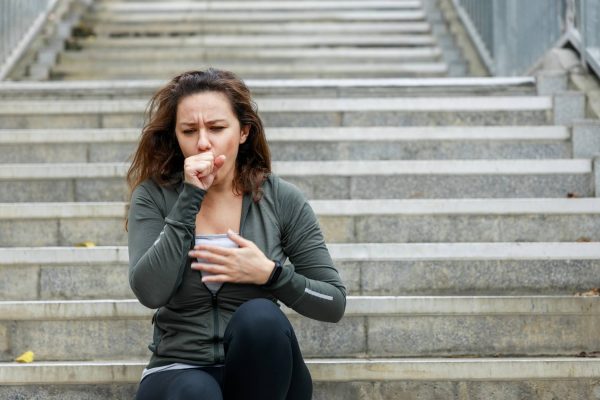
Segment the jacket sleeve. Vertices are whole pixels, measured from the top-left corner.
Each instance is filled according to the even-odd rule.
[[[329,322],[337,322],[342,318],[345,311],[346,301],[346,289],[334,265],[324,240],[317,218],[305,197],[296,187],[284,181],[280,181],[280,192],[277,199],[281,226],[281,238],[283,250],[293,265],[285,264],[279,278],[269,290],[287,306],[301,314],[314,319]]]
[[[183,189],[169,214],[164,218],[159,207],[146,188],[142,184],[133,191],[129,212],[128,240],[129,260],[129,281],[132,290],[141,303],[150,308],[157,308],[166,304],[180,285],[188,258],[189,249],[195,234],[195,219],[206,191],[184,182]]]

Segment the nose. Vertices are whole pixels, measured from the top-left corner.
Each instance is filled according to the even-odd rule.
[[[197,146],[199,151],[205,151],[210,150],[211,146],[211,144],[208,137],[208,134],[205,129],[199,129],[199,133]]]

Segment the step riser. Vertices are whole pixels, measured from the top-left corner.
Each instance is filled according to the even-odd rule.
[[[401,296],[480,295],[571,295],[600,286],[600,260],[483,260],[469,261],[463,260],[435,261],[340,261],[333,259],[349,294],[372,296]],[[127,299],[134,298],[128,283],[128,265],[116,265],[82,264],[78,265],[7,265],[0,267],[0,300],[69,300],[110,298],[115,299]]]
[[[590,352],[600,349],[600,337],[595,334],[600,328],[600,321],[596,315],[501,315],[451,316],[447,315],[431,316],[390,316],[346,317],[335,325],[331,325],[297,316],[290,317],[304,357],[424,357],[467,356],[557,356],[561,355],[574,356],[583,351]],[[152,341],[151,310],[147,319],[68,320],[62,321],[0,321],[0,331],[6,332],[3,346],[5,350],[2,361],[10,361],[27,349],[33,350],[38,361],[54,360],[58,361],[143,358],[150,355],[147,346]],[[447,332],[443,336],[437,332]]]
[[[513,198],[566,197],[570,192],[582,197],[594,197],[594,177],[590,174],[502,175],[407,175],[383,176],[378,175],[356,176],[290,176],[279,174],[282,178],[296,185],[310,199],[408,199],[431,198]],[[124,176],[115,178],[47,179],[41,180],[30,179],[8,180],[0,180],[3,190],[0,194],[0,202],[68,202],[127,201],[129,192]]]
[[[77,299],[100,299],[104,298],[119,299],[129,299],[135,297],[129,286],[127,265],[89,265],[52,267],[43,265],[35,266],[19,266],[0,266],[0,291],[2,295],[1,300],[54,300]]]
[[[53,219],[18,221],[0,221],[0,246],[7,247],[14,247],[26,244],[31,247],[44,246],[57,246],[72,245],[87,240],[94,241],[97,245],[110,244],[127,245],[127,233],[124,228],[125,214],[122,219],[93,218],[85,220],[81,219]]]
[[[419,142],[401,141],[375,142],[376,141],[346,143],[342,140],[334,143],[316,142],[299,144],[292,142],[283,143],[277,142],[269,144],[274,161],[292,161],[353,160],[454,160],[477,159],[545,159],[572,158],[571,142],[531,141],[524,142],[483,140],[479,141],[435,141]],[[8,157],[3,157],[0,149],[0,158],[8,160]]]
[[[365,45],[358,47],[350,45],[325,46],[317,47],[289,47],[283,44],[279,47],[251,47],[234,42],[231,46],[213,48],[193,47],[182,45],[174,45],[166,48],[158,54],[144,47],[136,47],[130,48],[128,53],[120,55],[120,49],[108,47],[96,48],[84,48],[80,46],[72,49],[67,49],[58,55],[58,60],[65,61],[91,61],[128,60],[134,58],[149,58],[162,61],[171,60],[182,60],[187,61],[191,59],[198,60],[202,59],[212,61],[222,59],[244,59],[259,60],[263,58],[269,58],[295,60],[306,58],[334,57],[338,58],[355,58],[361,56],[365,59],[373,58],[392,58],[405,57],[409,59],[424,57],[440,56],[444,53],[437,44],[413,46],[403,46],[384,47],[377,45]],[[458,56],[457,50],[446,49]],[[187,56],[181,52],[185,50],[188,50]],[[341,36],[345,32],[340,32],[337,36]],[[121,39],[112,39],[116,42]]]
[[[497,358],[475,360],[462,358],[453,360],[443,359],[382,359],[378,360],[342,359],[340,363],[333,363],[331,359],[305,359],[314,382],[354,382],[393,381],[414,382],[452,381],[461,382],[465,380],[485,382],[521,382],[547,380],[564,380],[583,381],[596,378],[600,369],[600,364],[596,359],[570,358],[507,359]],[[14,363],[0,363],[0,371],[6,374],[9,385],[20,385],[27,383],[34,385],[50,385],[92,383],[103,385],[137,383],[147,360],[124,360],[113,362],[50,362],[16,366]]]
[[[438,141],[416,142],[405,141],[367,142],[318,142],[314,141],[294,142],[269,142],[273,162],[274,161],[371,160],[441,160],[464,159],[563,159],[572,157],[572,145],[566,141],[528,141],[524,142],[512,141]],[[64,144],[35,143],[36,151],[31,151],[32,144],[1,144],[0,149],[0,163],[42,163],[127,162],[129,157],[136,149],[137,143],[92,143]]]
[[[103,5],[113,5],[118,3],[127,4],[136,3],[140,3],[140,0],[99,0],[94,4]],[[168,3],[174,4],[181,3],[190,3],[190,1],[193,3],[201,0],[172,0]],[[400,3],[417,3],[422,4],[422,1],[418,0],[399,0]],[[163,3],[166,1],[164,0],[148,0],[143,2],[152,4]],[[219,3],[239,3],[239,1],[247,1],[245,0],[220,0]],[[345,2],[348,0],[328,0],[333,1]],[[262,0],[255,0],[260,1]],[[274,1],[270,0],[268,1]]]
[[[87,49],[102,49],[125,50],[130,48],[139,49],[154,49],[159,50],[163,48],[179,47],[190,48],[221,48],[245,46],[252,49],[279,47],[296,48],[310,48],[326,46],[381,46],[385,45],[397,47],[432,46],[436,44],[434,37],[426,34],[407,35],[409,34],[389,35],[385,34],[379,35],[373,35],[367,34],[359,36],[349,36],[343,35],[309,35],[297,36],[293,35],[281,36],[258,35],[251,37],[244,35],[231,35],[223,36],[219,35],[198,37],[152,38],[95,39],[91,40],[82,39],[77,41],[74,46]]]
[[[337,243],[352,242],[366,243],[370,242],[383,243],[474,242],[539,242],[554,241],[561,242],[576,241],[581,238],[588,238],[592,241],[600,241],[600,215],[558,215],[530,214],[521,216],[482,215],[478,216],[459,215],[455,216],[438,215],[432,216],[386,216],[332,217],[321,217],[320,222],[325,234],[326,240]]]
[[[436,126],[459,125],[549,125],[552,120],[552,111],[530,111],[493,111],[485,112],[479,111],[431,112],[282,112],[261,112],[260,114],[266,127],[307,127],[350,126]],[[143,117],[138,114],[74,114],[52,115],[0,115],[0,129],[12,129],[77,128],[122,128],[143,127]]]
[[[524,213],[524,215],[429,215],[331,216],[319,215],[319,221],[327,243],[426,243],[459,242],[573,242],[583,238],[593,241],[600,241],[600,214],[554,215]],[[124,229],[124,218],[72,218],[27,219],[26,214],[22,219],[0,220],[0,246],[6,247],[31,246],[69,246],[88,240],[94,241],[98,246],[119,245],[127,245],[127,234]]]
[[[174,63],[170,61],[166,62],[153,62],[140,65],[123,64],[118,62],[100,62],[94,63],[78,62],[67,65],[58,65],[52,68],[52,74],[71,76],[106,76],[115,75],[134,76],[135,74],[147,76],[174,76],[184,70],[203,70],[211,67],[233,71],[240,76],[265,75],[265,78],[274,78],[285,75],[317,75],[348,76],[361,74],[364,79],[364,74],[373,75],[404,74],[433,74],[446,72],[446,64],[438,62],[401,62],[397,63],[376,59],[358,64],[356,62],[343,60],[323,62],[315,62],[311,60],[303,60],[293,63],[261,63],[246,61],[232,63],[214,62],[207,63],[199,61]]]
[[[510,295],[527,294],[534,295],[567,294],[572,295],[579,292],[584,292],[596,287],[600,287],[600,260],[507,260],[479,260],[475,261],[457,260],[429,261],[406,261],[402,262],[384,261],[347,262],[336,263],[351,294],[356,294],[373,296],[388,295]]]
[[[116,143],[66,144],[62,143],[54,144],[49,144],[36,144],[36,151],[32,153],[31,148],[32,144],[14,145],[9,145],[3,144],[0,148],[0,159],[4,163],[46,163],[75,162],[114,162],[127,162],[130,155],[134,152],[137,147],[137,143]]]
[[[331,93],[327,97],[346,97],[355,97],[359,94],[364,97],[379,97],[383,94],[397,96],[406,94],[412,97],[427,95],[449,96],[458,94],[475,95],[536,95],[535,79],[527,77],[517,78],[443,78],[432,80],[399,79],[383,80],[359,80],[281,81],[272,80],[260,81],[246,81],[255,98],[272,97],[278,93],[282,94],[280,98],[308,97],[317,98],[323,93]],[[8,82],[0,84],[0,97],[12,100],[25,97],[29,99],[41,96],[56,98],[73,96],[93,99],[100,96],[108,96],[115,99],[121,99],[125,96],[140,99],[147,99],[166,82],[162,81],[136,81],[131,82],[111,81],[73,82]],[[149,55],[156,56],[155,52],[150,53],[132,50],[124,54],[107,51],[99,52],[80,52],[76,57],[86,59],[96,57],[103,60],[113,57],[121,58],[125,56]],[[194,59],[204,57],[206,52],[200,49],[188,54]],[[181,52],[171,48],[163,57],[182,56]],[[337,53],[346,54],[352,52],[352,48],[339,48]],[[248,49],[235,49],[236,55],[247,54]],[[431,48],[417,49],[428,54],[432,52]],[[383,51],[375,48],[365,48],[361,51]],[[211,50],[210,55],[220,54]],[[415,49],[400,50],[414,52]],[[249,54],[254,59],[254,52]]]
[[[367,71],[361,70],[357,71],[337,70],[333,71],[319,70],[313,72],[301,70],[289,72],[272,71],[264,71],[258,68],[254,71],[245,71],[241,68],[224,68],[236,71],[242,79],[266,79],[270,78],[281,79],[306,79],[329,78],[345,78],[350,79],[361,78],[395,78],[400,77],[429,78],[444,77],[447,73],[446,65],[434,66],[431,71],[416,67],[405,67],[399,65],[385,71]],[[203,69],[209,66],[199,64],[195,66],[187,66],[187,68],[177,68],[145,72],[125,71],[121,72],[99,71],[95,73],[90,73],[86,71],[79,73],[64,73],[60,71],[50,71],[51,79],[61,80],[66,82],[72,81],[102,79],[107,80],[159,79],[166,81],[184,71],[192,69]]]
[[[84,179],[79,180],[63,179],[56,180],[22,181],[0,181],[5,189],[0,196],[0,202],[46,202],[69,201],[127,201],[128,197],[128,189],[124,178],[94,179]],[[8,201],[8,197],[14,198]]]
[[[280,98],[284,97],[309,98],[313,99],[322,97],[326,98],[339,97],[343,98],[372,97],[390,97],[405,96],[416,97],[447,96],[451,95],[458,96],[488,95],[493,96],[525,96],[534,95],[534,89],[529,87],[499,88],[463,88],[449,87],[441,89],[433,87],[421,87],[411,88],[391,87],[342,88],[310,88],[270,87],[264,88],[260,87],[250,87],[253,96],[263,98]],[[25,100],[38,99],[51,100],[94,99],[110,99],[119,98],[148,99],[160,88],[157,86],[151,89],[143,89],[111,88],[102,90],[86,89],[74,89],[67,91],[0,91],[0,100]]]
[[[234,3],[207,1],[196,1],[185,3],[172,2],[172,3],[146,4],[142,2],[120,4],[116,3],[108,4],[96,4],[92,6],[91,11],[96,14],[101,13],[128,13],[137,15],[146,14],[180,12],[234,11],[258,12],[263,11],[289,11],[310,9],[315,10],[342,10],[353,9],[378,10],[383,9],[396,10],[419,9],[423,6],[421,1],[407,1],[401,2],[393,1],[379,1],[375,0],[369,1],[314,1],[300,3],[289,1],[278,2],[274,1],[243,1]]]
[[[220,65],[239,63],[246,61],[255,63],[259,61],[269,65],[276,63],[284,65],[292,63],[312,63],[323,66],[332,63],[341,64],[362,61],[391,63],[398,62],[410,62],[441,61],[441,55],[432,51],[431,54],[399,55],[387,52],[382,52],[378,54],[356,51],[346,54],[332,51],[328,52],[314,52],[306,51],[302,53],[298,51],[288,56],[284,54],[278,54],[274,51],[264,55],[257,51],[253,53],[247,51],[238,53],[236,49],[232,49],[231,53],[221,54],[209,54],[190,52],[183,49],[179,52],[174,52],[171,48],[168,54],[152,52],[133,51],[119,56],[119,53],[107,51],[94,51],[68,52],[60,55],[60,67],[68,71],[67,67],[76,63],[86,63],[93,67],[95,62],[116,63],[126,61],[141,62],[159,64],[169,60],[172,68],[175,61],[188,62],[192,58],[197,65],[208,64],[222,64]],[[184,51],[186,56],[182,55]]]
[[[86,385],[37,385],[37,384],[9,386],[0,386],[0,397],[4,399],[52,400],[79,400],[83,399],[90,400],[111,400],[134,399],[138,388],[138,382],[127,384],[97,385],[90,384]]]
[[[173,14],[191,16],[201,16],[205,13],[245,12],[249,14],[272,13],[301,13],[308,10],[326,12],[356,12],[377,13],[392,12],[399,13],[403,12],[408,13],[418,11],[423,7],[420,2],[405,3],[389,2],[383,4],[376,2],[349,3],[336,1],[327,3],[320,1],[298,3],[294,2],[274,2],[266,3],[262,2],[252,3],[243,1],[237,4],[225,3],[203,3],[195,2],[184,4],[116,4],[109,6],[94,6],[90,11],[97,16],[127,17],[131,15],[149,17]]]
[[[81,22],[88,25],[101,25],[108,22],[115,23],[131,23],[136,24],[145,23],[191,22],[200,24],[204,22],[219,22],[225,24],[233,24],[250,22],[254,23],[259,22],[269,23],[286,22],[366,22],[371,23],[376,21],[401,23],[406,22],[425,22],[425,15],[422,11],[400,13],[392,12],[369,12],[352,10],[345,12],[331,12],[303,13],[287,12],[269,13],[265,12],[245,13],[214,13],[206,12],[201,14],[185,15],[178,13],[170,13],[166,15],[120,15],[96,14],[90,17],[83,18]]]
[[[158,24],[134,26],[126,24],[108,24],[89,27],[95,36],[106,40],[112,37],[138,37],[162,35],[167,36],[213,35],[218,34],[312,34],[318,33],[327,34],[335,34],[346,33],[350,34],[365,33],[378,33],[405,34],[428,33],[432,30],[427,23],[399,24],[384,23],[380,24],[330,24],[326,23],[318,24],[274,24],[266,25],[258,24],[236,25],[223,25],[205,24],[201,26],[183,23],[176,26],[168,24]]]
[[[594,197],[594,179],[592,175],[534,175],[530,176],[522,175],[475,175],[441,175],[437,176],[427,175],[330,177],[312,176],[307,177],[287,176],[282,177],[298,186],[310,199],[407,199],[430,198],[511,198],[561,197],[566,197],[568,193],[580,193],[585,197]]]
[[[578,380],[529,380],[502,382],[474,381],[397,381],[369,382],[365,381],[349,382],[313,382],[313,400],[366,400],[430,399],[461,400],[486,399],[495,400],[532,399],[597,400],[597,379],[580,379]],[[6,386],[0,387],[0,397],[10,399],[51,400],[118,400],[134,398],[138,387],[138,382],[127,384],[101,385],[48,385]]]

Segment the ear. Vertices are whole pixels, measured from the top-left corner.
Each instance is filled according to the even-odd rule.
[[[245,143],[249,135],[250,127],[250,125],[247,125],[242,128],[240,139],[240,144]]]

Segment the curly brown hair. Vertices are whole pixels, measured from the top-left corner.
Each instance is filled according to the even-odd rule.
[[[129,188],[129,202],[136,187],[147,179],[151,179],[161,186],[169,186],[180,181],[172,179],[178,174],[182,177],[185,158],[179,146],[175,132],[177,108],[183,98],[200,92],[221,92],[227,97],[241,127],[250,126],[248,139],[240,145],[236,161],[233,189],[236,194],[251,193],[254,201],[259,201],[262,196],[262,184],[271,172],[271,157],[262,122],[258,114],[257,106],[252,99],[250,91],[243,81],[232,72],[210,68],[205,71],[188,71],[177,76],[154,94],[146,108],[144,124],[138,145],[126,177]],[[128,217],[125,221],[125,231],[128,227]]]

